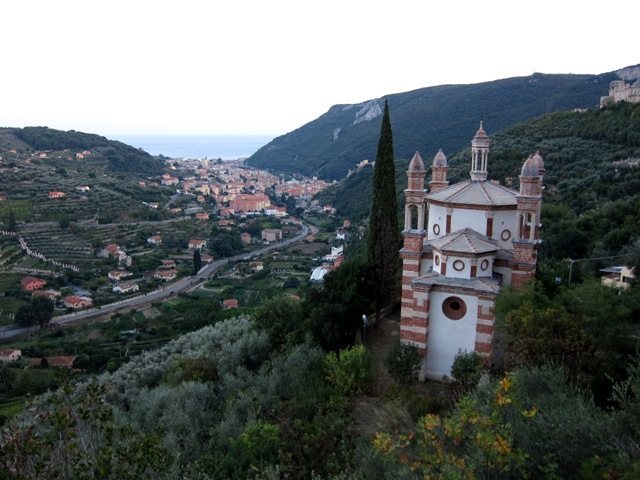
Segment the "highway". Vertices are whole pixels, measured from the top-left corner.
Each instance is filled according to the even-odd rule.
[[[290,245],[299,241],[308,235],[310,230],[317,234],[317,227],[302,224],[302,231],[293,237],[264,247],[253,251],[217,260],[204,266],[198,273],[190,277],[186,277],[152,292],[109,304],[94,308],[54,317],[50,323],[60,325],[98,317],[124,309],[140,309],[153,303],[163,301],[175,296],[181,292],[193,290],[206,280],[210,279],[215,272],[228,263],[240,260],[247,260]],[[39,330],[39,326],[23,327],[6,326],[0,328],[0,339],[8,338],[34,331]]]

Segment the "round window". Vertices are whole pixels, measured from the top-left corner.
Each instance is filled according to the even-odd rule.
[[[457,320],[462,319],[465,315],[467,311],[467,307],[465,303],[462,299],[458,297],[453,296],[445,299],[442,305],[442,310],[446,317],[452,320]]]
[[[501,239],[504,241],[506,241],[510,239],[511,238],[511,234],[510,230],[506,229],[501,232]]]
[[[440,265],[440,259],[439,255],[435,255],[434,260],[435,265],[438,266]]]
[[[460,260],[455,260],[453,263],[453,267],[456,271],[460,271],[464,270],[465,266],[464,262]]]
[[[484,259],[481,263],[480,268],[481,266],[481,270],[486,271],[488,269],[489,265],[489,261],[486,259]]]
[[[440,231],[440,226],[438,224],[434,224],[432,228],[433,228],[433,230],[434,234],[439,235]]]

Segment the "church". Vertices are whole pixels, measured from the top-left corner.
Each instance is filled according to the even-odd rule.
[[[407,169],[408,187],[404,192],[405,200],[403,247],[400,251],[403,264],[400,335],[402,343],[417,347],[423,355],[420,377],[439,380],[451,377],[451,368],[455,357],[460,351],[475,352],[488,359],[492,354],[495,323],[494,311],[495,299],[503,286],[519,287],[534,278],[541,225],[540,220],[544,163],[538,152],[526,159],[521,170],[519,192],[488,179],[490,139],[481,124],[471,142],[471,167],[469,179],[452,185],[447,181],[448,162],[442,149],[436,154],[431,167],[432,174],[428,192],[425,188],[425,165],[417,151]]]

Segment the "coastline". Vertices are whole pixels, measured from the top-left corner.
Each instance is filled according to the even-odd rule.
[[[273,139],[275,135],[112,135],[108,137],[144,150],[152,155],[163,155],[171,158],[194,159],[200,159],[204,158],[230,160],[249,157],[259,149]]]

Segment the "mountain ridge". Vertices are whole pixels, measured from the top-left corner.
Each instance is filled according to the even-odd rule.
[[[636,65],[610,72],[599,74],[551,74],[535,73],[528,76],[508,78],[473,84],[450,84],[421,88],[368,100],[355,104],[337,104],[314,120],[274,140],[260,149],[247,160],[249,165],[278,172],[314,175],[331,180],[341,178],[361,160],[374,158],[376,141],[379,127],[376,114],[384,98],[388,98],[394,134],[395,158],[410,158],[417,149],[428,157],[441,148],[448,152],[458,151],[468,144],[468,131],[476,128],[481,118],[496,131],[541,115],[558,111],[598,106],[600,96],[607,95],[609,83],[627,72],[633,76]]]

